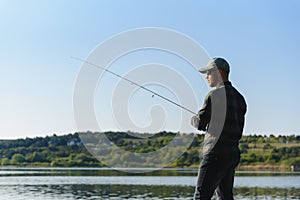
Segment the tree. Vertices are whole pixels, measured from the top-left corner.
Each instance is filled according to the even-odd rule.
[[[247,153],[249,148],[248,144],[243,143],[241,144],[240,145],[240,149],[241,153]]]
[[[11,163],[12,164],[19,164],[25,162],[25,157],[21,154],[15,154],[12,156]]]
[[[9,165],[10,164],[9,159],[5,157],[6,158],[2,158],[1,161],[1,165]]]
[[[46,161],[45,157],[43,157],[40,153],[36,152],[33,152],[31,155],[26,158],[27,161],[32,162],[44,162]]]
[[[270,163],[278,163],[279,162],[281,157],[277,154],[279,153],[275,153],[274,151],[271,151],[267,158],[267,162]]]

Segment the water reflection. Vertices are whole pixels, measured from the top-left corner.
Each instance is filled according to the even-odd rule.
[[[143,199],[180,199],[184,200],[186,199],[190,199],[193,192],[193,187],[165,186],[140,186],[128,185],[130,186],[122,185],[55,185],[29,186],[23,185],[25,186],[18,187],[14,186],[10,187],[2,187],[0,190],[1,193],[4,192],[4,196],[1,197],[4,199],[18,199],[22,196],[24,200],[25,199],[35,200],[40,199],[50,200],[58,199],[62,200],[77,199],[89,199],[87,200],[96,199],[136,199],[134,200]]]
[[[240,188],[236,188],[235,187],[234,192],[236,199],[265,199],[276,199],[281,200],[300,199],[300,192],[299,188],[271,188],[253,187],[255,188],[247,187],[242,187]]]
[[[85,200],[108,199],[117,199],[121,200],[126,199],[138,200],[143,199],[151,199],[186,200],[192,199],[194,187],[167,186],[153,186],[131,185],[37,185],[33,186],[27,185],[21,186],[10,186],[1,187],[0,191],[3,199],[9,199],[11,200],[22,199],[39,200],[37,199],[51,200],[58,199],[62,200],[81,199]],[[299,189],[293,188],[286,189],[278,188],[236,188],[234,192],[236,199],[240,199],[244,200],[249,199],[284,199],[288,200],[293,199],[299,199],[300,195]]]

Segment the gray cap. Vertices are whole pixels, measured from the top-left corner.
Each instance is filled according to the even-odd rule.
[[[201,73],[205,73],[215,68],[221,69],[222,70],[228,73],[229,73],[230,69],[228,62],[225,59],[221,58],[214,58],[208,62],[207,66],[204,67],[199,69],[200,74]]]

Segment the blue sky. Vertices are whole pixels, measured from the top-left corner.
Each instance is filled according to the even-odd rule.
[[[222,56],[228,60],[232,69],[230,77],[231,81],[244,95],[248,104],[245,133],[299,134],[300,125],[298,116],[300,112],[298,101],[300,97],[298,77],[300,70],[297,61],[299,57],[300,36],[299,15],[300,2],[295,0],[283,1],[183,1],[177,2],[169,0],[161,1],[156,0],[146,1],[28,1],[0,0],[0,24],[1,28],[0,39],[0,89],[1,93],[0,104],[0,138],[13,138],[72,133],[77,130],[73,114],[73,92],[76,79],[82,64],[69,56],[85,58],[102,42],[108,38],[121,32],[133,29],[147,27],[157,27],[171,29],[187,35],[201,45],[211,57]],[[95,106],[98,119],[105,118],[110,118],[110,113],[102,113],[101,95],[95,94],[97,102]],[[177,130],[171,116],[166,123],[166,130]],[[107,120],[103,126],[105,130],[116,129],[111,120]],[[201,106],[205,94],[208,90],[206,86],[206,91],[197,92],[197,97]],[[172,113],[172,109],[164,102],[156,99],[151,104],[162,104]],[[136,109],[132,104],[129,108],[141,111],[149,109],[145,103],[145,109],[141,103]],[[139,94],[137,98],[146,103],[149,97]],[[132,119],[143,119],[142,112],[133,112],[137,114]],[[135,60],[140,56],[147,57],[145,51],[143,55],[137,53]],[[158,58],[155,53],[148,58]],[[186,73],[187,77],[195,77],[195,75]],[[161,90],[161,92],[172,97],[168,92]],[[104,85],[100,85],[98,89],[105,89]],[[203,83],[203,77],[196,75]],[[168,63],[176,65],[175,60]],[[123,72],[116,67],[116,72]],[[197,90],[198,85],[191,85]],[[146,59],[148,63],[152,59]],[[109,99],[102,102],[107,103]]]

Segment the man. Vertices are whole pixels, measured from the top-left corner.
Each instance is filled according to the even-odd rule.
[[[244,118],[247,106],[244,98],[232,85],[230,81],[228,80],[230,69],[229,65],[225,59],[221,58],[215,58],[210,60],[206,67],[199,69],[200,73],[206,73],[206,78],[210,87],[215,87],[215,89],[209,92],[205,99],[204,103],[197,115],[192,117],[191,122],[192,125],[199,130],[206,131],[203,147],[203,159],[200,165],[196,189],[194,199],[211,199],[215,190],[218,199],[225,200],[233,200],[233,191],[232,193],[234,178],[235,168],[238,164],[240,160],[240,151],[238,147],[239,141],[241,139],[244,126]]]

